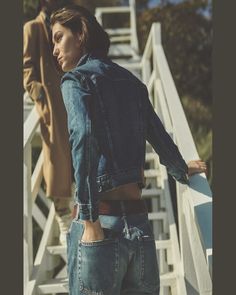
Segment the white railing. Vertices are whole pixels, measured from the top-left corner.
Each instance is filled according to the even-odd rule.
[[[39,117],[34,106],[24,124],[24,141],[23,145],[24,153],[24,295],[37,294],[36,288],[38,283],[49,276],[50,269],[54,268],[55,261],[49,261],[46,251],[46,246],[52,242],[54,233],[53,226],[55,212],[54,207],[50,201],[46,199],[41,188],[41,185],[43,173],[43,155],[41,151],[34,170],[32,174],[32,142],[39,126]],[[33,253],[35,249],[33,249],[33,217],[43,232],[42,238],[35,258],[33,260]],[[38,194],[41,198],[41,199],[49,209],[49,214],[46,218],[35,202]]]
[[[212,194],[204,173],[190,177],[190,187],[177,183],[178,220],[179,224],[179,234],[181,258],[181,267],[188,284],[200,294],[211,294],[212,290],[211,270],[212,264]],[[156,111],[160,117],[165,127],[176,143],[181,153],[186,161],[196,159],[200,159],[180,101],[161,43],[161,28],[159,23],[154,23],[151,28],[142,59],[141,64],[142,77],[143,81],[148,87],[150,98]]]
[[[137,36],[136,15],[136,4],[135,0],[129,0],[129,6],[113,7],[100,7],[96,8],[95,15],[99,23],[103,26],[103,15],[106,14],[112,14],[116,13],[120,14],[129,13],[130,15],[130,26],[126,28],[118,28],[114,29],[108,28],[105,29],[110,36],[111,43],[114,42],[124,42],[129,41],[130,48],[133,50],[133,57],[136,59],[139,51],[138,39]]]

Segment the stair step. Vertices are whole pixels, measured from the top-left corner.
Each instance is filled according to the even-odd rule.
[[[163,249],[167,249],[171,247],[171,240],[169,239],[165,240],[156,240],[155,243],[156,249],[160,250]]]
[[[152,178],[160,176],[159,175],[159,171],[155,169],[147,169],[149,170],[144,170],[144,176],[147,178]]]
[[[48,246],[47,249],[50,254],[55,255],[59,255],[66,254],[66,248],[68,247],[60,245],[56,245],[54,246]]]
[[[40,285],[38,287],[39,294],[45,294],[64,293],[68,293],[68,278],[62,278],[58,279],[51,279],[47,281],[43,282],[45,283]]]
[[[158,158],[157,154],[152,152],[147,152],[149,153],[146,153],[145,157],[145,161],[149,161],[148,162],[153,160],[158,159]]]
[[[171,286],[176,283],[176,273],[174,272],[167,272],[169,273],[161,274],[160,277],[160,286],[162,287],[167,286]]]
[[[134,51],[129,44],[117,44],[115,45],[111,44],[109,51],[109,56],[133,56],[135,54]]]
[[[148,213],[148,219],[151,220],[165,220],[167,219],[167,215],[165,211],[160,211],[162,212],[154,212]]]
[[[129,28],[115,28],[117,29],[113,28],[115,29],[106,29],[106,32],[110,35],[131,35],[131,29]]]
[[[163,190],[160,188],[152,188],[150,189],[143,189],[142,192],[142,198],[153,198],[158,196],[162,194]]]

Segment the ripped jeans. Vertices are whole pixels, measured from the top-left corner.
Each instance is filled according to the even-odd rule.
[[[84,226],[81,220],[73,220],[67,236],[68,271],[69,281],[69,295],[76,295],[158,295],[160,286],[159,274],[156,254],[155,243],[150,223],[149,222],[147,213],[142,213],[124,216],[117,216],[99,215],[100,222],[104,231],[105,239],[101,241],[89,242],[81,242],[81,238],[84,230]]]

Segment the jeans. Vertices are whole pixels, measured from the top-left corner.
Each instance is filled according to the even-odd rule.
[[[147,213],[141,213],[124,216],[117,216],[99,215],[100,222],[104,231],[105,239],[100,241],[88,242],[81,242],[81,238],[84,230],[84,226],[81,220],[73,220],[67,237],[68,272],[69,278],[69,295],[112,295],[158,295],[160,286],[159,275],[154,238]]]

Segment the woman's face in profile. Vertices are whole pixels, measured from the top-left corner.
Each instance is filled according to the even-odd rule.
[[[80,39],[79,33],[77,33],[73,34],[71,30],[68,28],[58,23],[55,23],[52,28],[52,40],[54,45],[53,54],[53,55],[57,57],[57,60],[63,71],[66,72],[72,70],[77,64],[80,58],[81,58]]]

